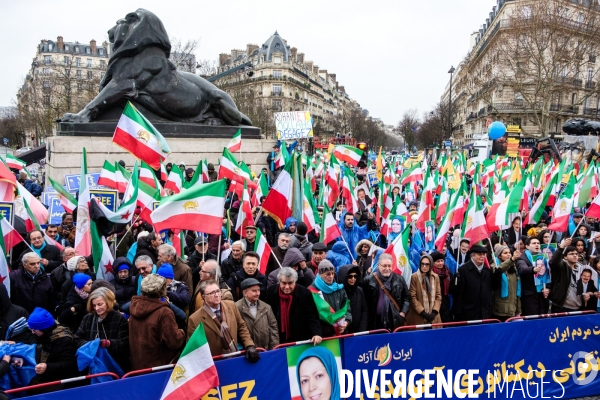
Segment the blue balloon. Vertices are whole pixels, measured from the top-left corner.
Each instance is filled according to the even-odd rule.
[[[502,122],[498,121],[494,121],[489,125],[488,130],[488,135],[491,140],[495,140],[500,138],[504,136],[506,132],[507,128],[506,127]]]

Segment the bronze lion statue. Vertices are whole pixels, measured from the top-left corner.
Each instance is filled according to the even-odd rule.
[[[113,52],[110,57],[105,75],[100,83],[100,92],[83,110],[76,114],[67,113],[62,117],[62,122],[88,122],[96,120],[104,113],[116,106],[124,106],[126,100],[130,100],[162,119],[179,122],[190,122],[213,125],[252,125],[250,119],[240,112],[229,95],[198,75],[179,71],[169,59],[171,46],[168,36],[160,19],[149,10],[139,9],[116,22],[115,26],[108,31],[110,41],[113,45]]]

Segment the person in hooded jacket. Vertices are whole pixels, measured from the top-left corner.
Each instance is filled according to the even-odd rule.
[[[330,261],[335,267],[337,272],[343,265],[352,264],[352,259],[347,247],[345,243],[341,241],[334,243],[332,249],[327,252],[326,260]]]
[[[87,300],[91,292],[92,280],[88,275],[81,273],[77,273],[72,278],[74,285],[68,294],[64,305],[58,318],[58,321],[69,329],[72,333],[77,331],[84,317],[87,313]]]
[[[17,305],[12,304],[9,297],[7,289],[4,285],[0,285],[0,340],[8,340],[16,342],[28,343],[32,343],[33,339],[30,329],[28,329],[14,336],[7,338],[6,336],[9,326],[22,317],[27,318],[29,317],[29,313],[23,308]]]
[[[309,262],[312,257],[312,244],[309,240],[307,236],[307,231],[308,229],[306,223],[301,221],[297,223],[296,233],[293,234],[290,239],[290,248],[297,248],[301,251],[304,256],[306,261]]]
[[[242,270],[242,262],[243,256],[246,250],[244,242],[239,241],[235,241],[231,246],[231,252],[228,256],[227,259],[221,262],[221,271],[223,279],[227,281],[238,271]]]
[[[69,329],[57,323],[49,312],[43,308],[37,307],[31,314],[28,320],[28,324],[34,336],[36,347],[35,358],[37,363],[35,367],[36,374],[28,384],[31,385],[57,381],[77,376],[79,374],[77,366],[76,353],[76,347],[72,334]],[[51,390],[62,387],[53,386]]]
[[[339,269],[337,277],[337,282],[344,285],[347,296],[350,301],[350,308],[352,317],[352,321],[347,328],[346,333],[353,333],[367,331],[368,321],[368,307],[363,289],[358,283],[360,272],[358,266],[350,264],[344,266]]]
[[[153,274],[149,274],[142,280],[141,287],[142,296],[134,296],[131,302],[129,324],[129,339],[132,370],[136,370],[160,366],[172,363],[185,342],[186,336],[184,330],[178,328],[174,314],[166,302],[162,300],[167,294],[166,282],[163,277]]]
[[[373,245],[371,241],[367,239],[362,239],[364,240],[359,241],[355,248],[357,255],[356,263],[359,269],[359,275],[357,284],[362,285],[365,276],[371,272],[373,263],[372,255],[369,255]]]
[[[133,262],[135,265],[135,262],[139,256],[144,255],[149,256],[152,260],[155,265],[158,260],[158,248],[163,242],[161,236],[154,232],[152,232],[146,236],[139,239],[137,243],[137,250]]]
[[[340,218],[338,225],[342,234],[342,237],[337,238],[338,242],[345,241],[352,252],[352,257],[356,258],[357,256],[355,249],[357,245],[361,240],[369,238],[369,229],[372,228],[373,215],[369,215],[369,223],[362,226],[360,226],[356,223],[354,215],[344,212]]]
[[[310,268],[308,268],[303,254],[296,248],[289,248],[286,253],[283,260],[282,267],[292,267],[298,274],[297,284],[305,287],[309,287],[315,279],[315,275]],[[278,275],[280,268],[279,268],[269,274],[267,285],[270,286],[279,284]]]
[[[69,270],[69,274],[66,278],[61,288],[61,300],[58,307],[59,311],[63,309],[68,295],[74,285],[72,280],[73,276],[77,273],[82,273],[88,275],[94,282],[96,279],[96,275],[90,270],[89,265],[92,264],[93,266],[93,260],[89,260],[90,257],[75,256],[70,259],[67,264]]]
[[[133,266],[126,257],[119,257],[114,262],[116,272],[116,276],[109,282],[114,286],[116,301],[119,307],[130,301],[133,296],[136,295],[137,288],[135,280],[132,275]]]

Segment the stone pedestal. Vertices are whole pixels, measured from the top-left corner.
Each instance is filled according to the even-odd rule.
[[[136,159],[127,151],[111,142],[117,122],[98,122],[86,124],[60,123],[58,136],[47,138],[46,174],[59,182],[64,183],[64,175],[80,173],[82,148],[87,148],[88,172],[100,172],[105,160],[112,162],[124,160],[128,169],[131,169]],[[211,163],[217,165],[222,155],[223,147],[227,146],[231,138],[237,131],[239,127],[223,126],[210,126],[194,124],[155,123],[154,125],[165,138],[171,150],[171,154],[165,159],[165,164],[169,162],[179,165],[182,161],[187,166],[195,169],[199,160],[206,159]],[[236,158],[249,164],[254,172],[258,174],[263,167],[267,167],[266,159],[276,141],[261,139],[260,129],[253,127],[242,127],[242,151],[235,154]]]

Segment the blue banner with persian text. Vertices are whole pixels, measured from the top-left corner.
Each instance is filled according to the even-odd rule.
[[[333,399],[433,398],[528,399],[555,398],[568,399],[600,395],[600,379],[597,375],[600,361],[600,314],[569,317],[548,319],[363,336],[345,339],[324,341],[317,349],[312,346],[298,346],[261,353],[261,360],[253,365],[242,357],[215,361],[221,385],[204,396],[202,400],[233,399],[272,400]],[[29,398],[47,400],[112,399],[135,400],[159,400],[166,383],[171,377],[171,370],[94,385],[57,392]],[[335,389],[339,383],[348,385],[348,375],[355,376],[358,369],[360,382],[353,381],[351,396],[344,396],[344,388]],[[381,373],[387,371],[388,382],[381,386]],[[451,385],[446,385],[438,379],[441,373]],[[378,374],[377,379],[371,379],[376,370]],[[424,375],[432,370],[434,375]],[[438,395],[438,385],[442,388]]]

